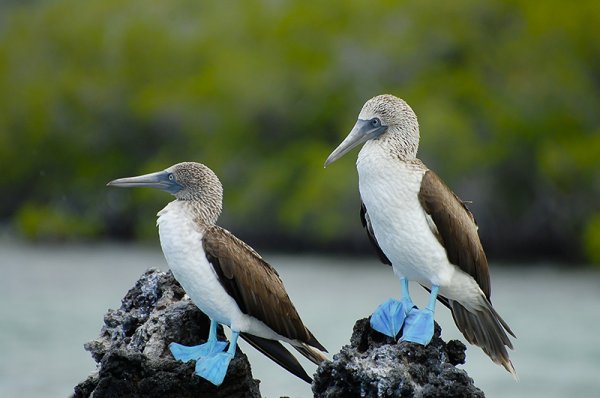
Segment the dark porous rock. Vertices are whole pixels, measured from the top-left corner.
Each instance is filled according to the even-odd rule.
[[[194,361],[183,363],[174,359],[168,348],[169,343],[176,342],[186,345],[198,345],[207,339],[210,321],[190,300],[184,297],[185,293],[170,272],[166,273],[150,268],[122,300],[122,306],[117,310],[109,310],[105,317],[99,338],[86,344],[85,349],[89,351],[98,365],[97,371],[75,388],[74,397],[114,398],[119,397],[172,397],[189,398],[216,397],[260,397],[259,381],[252,378],[250,365],[245,354],[238,349],[222,385],[217,387],[194,374]],[[218,332],[220,341],[226,339],[220,326]]]
[[[433,340],[426,346],[408,342],[398,342],[372,329],[368,318],[356,322],[351,340],[351,344],[343,347],[341,351],[333,357],[333,361],[326,361],[319,366],[313,385],[314,396],[319,398],[388,397],[484,397],[483,392],[473,385],[473,381],[464,370],[456,368],[455,365],[464,363],[466,347],[459,341],[454,340],[446,343],[440,338],[441,329],[436,322]]]

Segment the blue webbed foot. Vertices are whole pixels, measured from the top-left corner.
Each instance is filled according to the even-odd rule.
[[[404,325],[402,341],[409,341],[423,345],[427,345],[432,339],[434,332],[434,317],[435,305],[439,289],[439,285],[432,284],[428,307],[422,310],[414,309],[407,314]]]
[[[204,358],[197,360],[195,368],[195,373],[199,376],[209,381],[213,384],[217,386],[221,385],[225,377],[230,362],[234,355],[229,352],[222,352],[216,354],[211,357]]]
[[[170,351],[175,359],[185,362],[192,360],[198,360],[202,358],[213,356],[224,351],[228,343],[223,341],[214,340],[209,342],[200,345],[192,346],[186,346],[176,343],[171,343],[169,346]]]
[[[410,298],[405,298],[399,302],[399,300],[389,299],[378,307],[372,315],[370,322],[372,328],[377,331],[390,337],[395,338],[405,322],[405,319],[408,313],[415,307]]]
[[[401,340],[404,341],[409,341],[423,345],[427,345],[432,339],[434,332],[434,314],[432,310],[428,308],[421,310],[413,309],[407,316],[404,322],[403,334]]]

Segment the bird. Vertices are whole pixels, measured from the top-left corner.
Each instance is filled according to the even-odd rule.
[[[174,358],[185,362],[196,360],[195,373],[217,386],[221,385],[225,377],[229,364],[235,353],[239,336],[262,353],[293,374],[310,384],[312,380],[294,356],[279,341],[288,343],[299,352],[317,365],[326,359],[323,352],[327,352],[304,324],[288,295],[278,272],[247,244],[216,223],[222,211],[223,189],[220,180],[212,170],[203,164],[194,162],[181,162],[161,171],[134,177],[115,179],[106,185],[114,187],[151,187],[170,193],[176,198],[157,213],[157,222],[162,250],[171,271],[192,301],[211,320],[207,343],[189,347],[173,342],[168,346]],[[217,340],[217,324],[226,325],[232,330],[228,350],[226,342]]]
[[[328,157],[325,162],[326,167],[362,143],[356,162],[361,202],[360,216],[362,224],[381,261],[392,266],[394,272],[400,279],[401,300],[390,299],[380,305],[371,316],[370,325],[374,329],[395,339],[402,330],[401,340],[426,345],[431,341],[433,335],[435,305],[437,300],[449,308],[457,326],[468,342],[482,348],[492,361],[502,366],[517,379],[517,375],[506,348],[514,349],[509,336],[517,337],[492,306],[489,269],[487,259],[479,237],[476,221],[466,204],[431,170],[417,156],[420,134],[417,116],[405,101],[391,94],[374,96],[364,104],[352,130]],[[410,298],[409,281],[417,282],[431,293],[426,308],[418,309]]]

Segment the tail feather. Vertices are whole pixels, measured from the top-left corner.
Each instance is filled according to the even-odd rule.
[[[302,342],[306,345],[311,346],[321,351],[322,352],[328,352],[324,346],[320,343],[310,331],[310,330],[306,329],[308,335],[310,337]]]
[[[507,334],[516,337],[510,328],[493,308],[488,300],[484,299],[484,304],[474,313],[469,311],[459,303],[452,300],[448,300],[453,317],[457,326],[469,343],[479,346],[494,362],[501,365],[512,374],[515,379],[518,379],[515,369],[510,360],[507,348],[513,349],[513,345]]]
[[[245,333],[241,333],[240,336],[251,345],[266,356],[278,364],[291,373],[308,383],[312,383],[312,379],[306,372],[295,357],[278,341],[274,340],[266,339]]]
[[[296,350],[308,359],[317,365],[328,359],[322,354],[322,352],[315,348],[303,343],[303,344],[299,346],[293,345]]]

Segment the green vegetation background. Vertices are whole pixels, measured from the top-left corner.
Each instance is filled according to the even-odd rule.
[[[380,1],[336,0],[324,2],[272,0],[222,1],[175,0],[155,2],[136,0],[50,0],[0,2],[0,219],[7,230],[31,240],[84,240],[102,238],[146,238],[156,236],[154,215],[169,199],[169,195],[145,190],[110,190],[103,185],[111,179],[159,170],[182,160],[201,161],[215,170],[225,185],[225,211],[221,223],[255,244],[268,248],[360,250],[369,246],[359,223],[355,152],[324,170],[324,160],[351,128],[363,103],[375,94],[392,93],[404,98],[416,110],[421,126],[421,156],[463,199],[471,201],[485,245],[495,257],[516,258],[522,256],[600,261],[600,11],[599,1]]]

